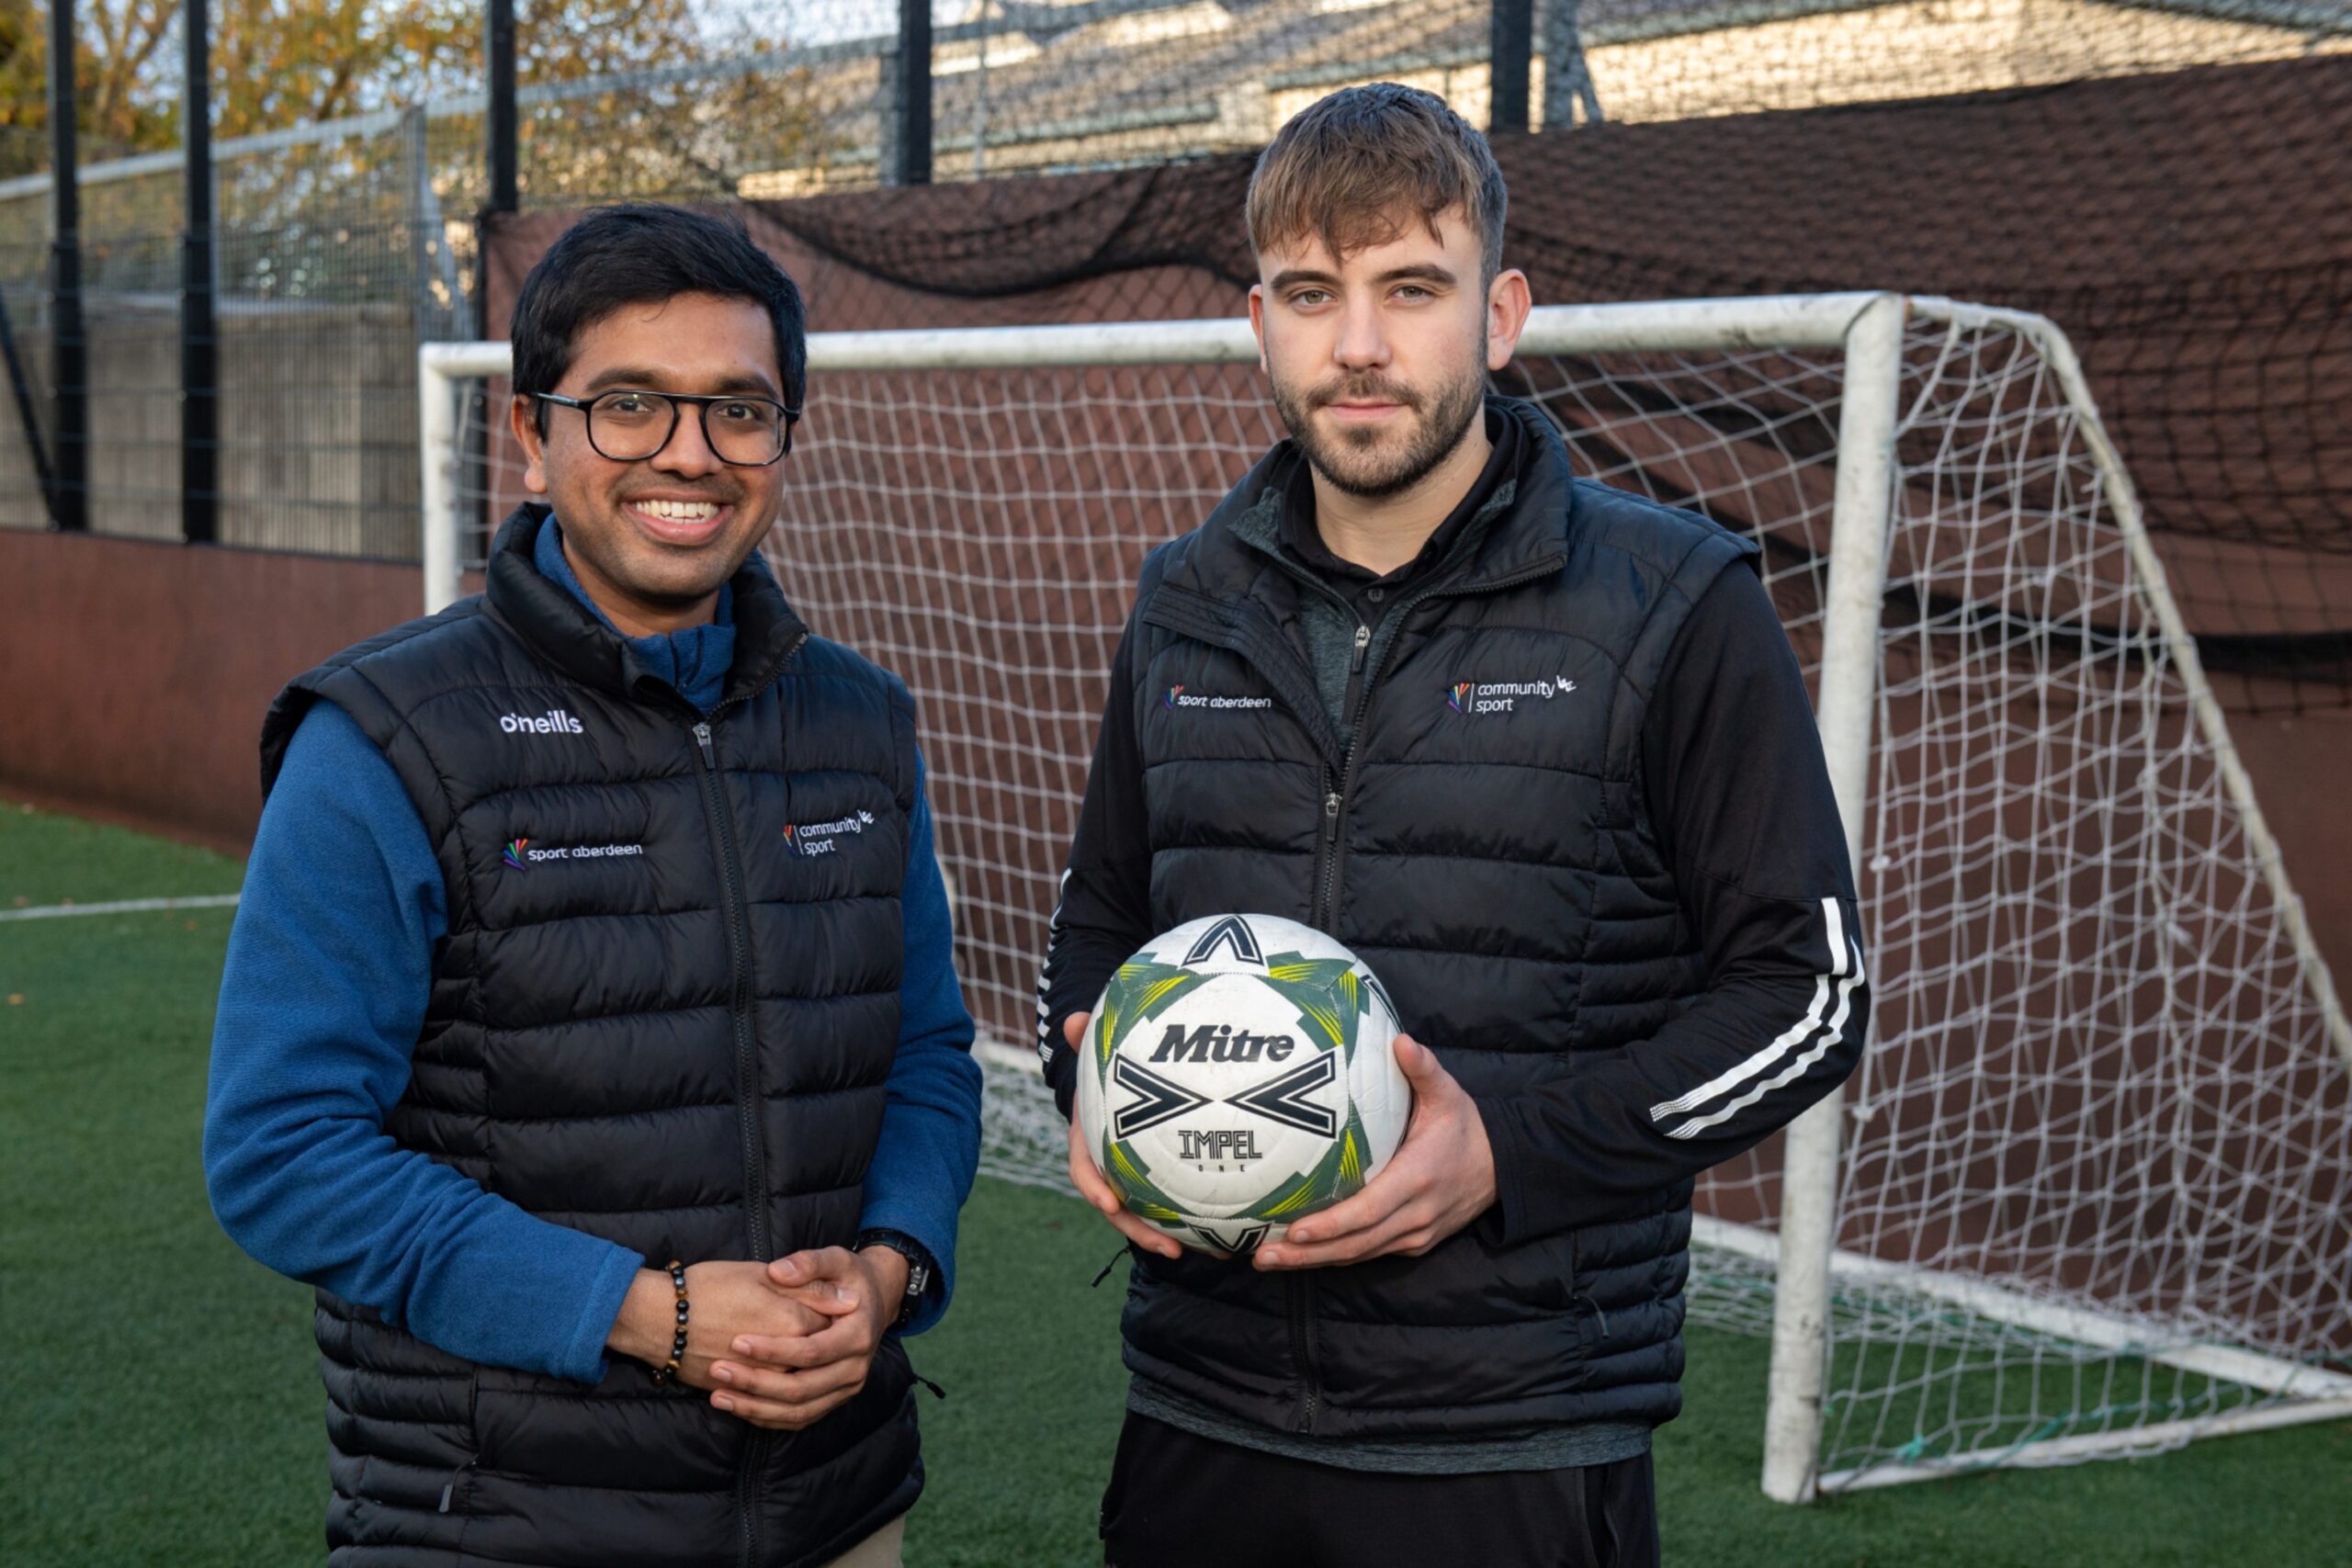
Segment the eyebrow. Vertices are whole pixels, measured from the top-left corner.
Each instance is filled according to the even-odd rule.
[[[1379,274],[1372,281],[1383,285],[1411,281],[1423,281],[1451,288],[1460,281],[1450,269],[1434,263],[1421,263],[1396,267]],[[1330,273],[1314,269],[1289,268],[1276,275],[1268,287],[1276,291],[1301,285],[1336,287],[1340,280]]]
[[[1459,282],[1456,276],[1448,268],[1435,263],[1422,263],[1395,268],[1380,274],[1374,281],[1385,284],[1409,281],[1424,281],[1450,287]]]
[[[1278,291],[1300,284],[1336,285],[1340,280],[1331,274],[1317,270],[1299,268],[1288,268],[1277,274],[1268,287]]]
[[[587,394],[619,386],[633,386],[650,391],[674,390],[665,384],[670,378],[665,372],[653,367],[623,366],[608,368],[589,380],[582,391]],[[751,392],[773,399],[778,396],[772,383],[763,375],[738,373],[718,378],[709,390],[718,393]]]

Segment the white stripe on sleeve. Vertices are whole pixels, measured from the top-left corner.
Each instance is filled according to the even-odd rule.
[[[1057,883],[1057,903],[1049,918],[1046,954],[1041,963],[1035,986],[1037,1020],[1035,1051],[1042,1064],[1050,1069],[1057,1051],[1063,1043],[1054,1039],[1049,1021],[1047,997],[1050,989],[1055,942],[1062,933],[1062,901],[1066,898],[1070,872],[1067,867]]]
[[[1831,968],[1816,978],[1813,998],[1802,1019],[1758,1052],[1706,1083],[1679,1098],[1652,1106],[1650,1113],[1656,1122],[1695,1110],[1770,1069],[1787,1054],[1820,1028],[1837,981],[1846,980],[1839,998],[1842,1021],[1845,993],[1849,993],[1860,972],[1859,955],[1850,953],[1837,899],[1823,898],[1822,907]],[[1679,1130],[1671,1135],[1687,1136],[1690,1134]]]
[[[1861,958],[1858,946],[1850,951],[1850,969],[1838,987],[1838,1005],[1816,1043],[1769,1081],[1758,1085],[1739,1098],[1709,1115],[1693,1119],[1668,1131],[1668,1136],[1684,1140],[1726,1120],[1754,1103],[1769,1092],[1799,1077],[1842,1039],[1844,1028],[1851,1011],[1851,993],[1862,983]]]

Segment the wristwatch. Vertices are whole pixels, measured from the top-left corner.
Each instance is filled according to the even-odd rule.
[[[888,1325],[893,1328],[903,1327],[915,1314],[932,1280],[935,1266],[926,1248],[910,1235],[891,1229],[872,1229],[859,1234],[854,1244],[854,1250],[863,1251],[872,1246],[885,1247],[900,1254],[907,1260],[908,1271],[905,1293],[899,1311]]]

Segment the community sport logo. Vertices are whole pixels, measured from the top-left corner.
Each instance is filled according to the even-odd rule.
[[[502,856],[502,864],[511,869],[527,869],[531,866],[552,862],[604,860],[641,856],[645,851],[641,843],[616,843],[534,847],[531,839],[518,837],[506,842]]]
[[[872,813],[861,809],[852,815],[826,822],[786,826],[782,831],[789,851],[806,859],[836,852],[842,835],[860,835],[876,821]]]
[[[1487,682],[1462,682],[1451,685],[1446,695],[1447,705],[1455,712],[1470,715],[1511,714],[1521,700],[1548,700],[1575,693],[1578,683],[1564,676],[1529,681]]]
[[[1163,705],[1170,712],[1200,709],[1216,710],[1245,710],[1264,709],[1272,707],[1272,698],[1267,696],[1189,694],[1183,684],[1170,687]]]

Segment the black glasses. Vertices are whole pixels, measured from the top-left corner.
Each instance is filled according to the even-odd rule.
[[[590,446],[600,455],[615,462],[646,461],[659,454],[674,435],[683,404],[695,406],[705,441],[715,456],[729,466],[764,467],[775,463],[790,450],[792,428],[801,411],[766,398],[738,394],[681,394],[616,389],[586,400],[548,393],[532,394],[542,401],[583,412]]]

